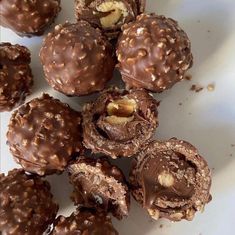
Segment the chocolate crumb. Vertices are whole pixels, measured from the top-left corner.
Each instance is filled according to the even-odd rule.
[[[179,106],[182,106],[184,104],[181,102],[179,102]]]
[[[207,89],[209,92],[210,90],[210,92],[215,90],[215,84],[214,83],[210,83],[211,84],[208,84]]]
[[[158,227],[162,229],[163,228],[163,224],[159,224],[161,225]]]
[[[205,88],[200,85],[193,84],[190,89],[191,91],[195,91],[197,93],[203,90]]]
[[[192,75],[188,74],[187,73],[184,77],[185,80],[190,81],[192,80]]]

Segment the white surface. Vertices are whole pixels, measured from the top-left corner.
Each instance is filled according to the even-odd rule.
[[[234,235],[235,209],[235,147],[230,146],[235,143],[235,21],[235,0],[205,0],[201,1],[191,0],[148,0],[148,11],[155,11],[160,14],[164,14],[177,20],[191,38],[194,57],[194,67],[190,72],[194,78],[191,82],[185,81],[177,85],[172,89],[160,95],[156,95],[157,99],[162,100],[159,111],[160,119],[160,126],[157,131],[157,138],[166,139],[174,136],[192,142],[206,159],[213,170],[213,182],[212,189],[213,201],[207,206],[203,214],[197,214],[193,222],[185,222],[173,223],[163,220],[154,223],[137,204],[133,201],[129,218],[120,222],[114,221],[116,227],[122,235],[156,235],[219,235],[223,234],[228,235]],[[28,99],[38,96],[44,91],[54,96],[59,97],[62,101],[67,102],[74,108],[79,109],[82,102],[91,98],[68,98],[49,88],[43,77],[42,68],[38,56],[38,52],[41,45],[41,38],[26,39],[16,36],[13,32],[1,28],[1,41],[8,41],[28,46],[33,54],[32,67],[35,78],[34,93]],[[68,184],[66,175],[49,177],[56,198],[60,203],[61,213],[68,215],[73,209],[68,193],[71,189]],[[3,113],[1,117],[1,172],[6,172],[16,166],[6,144],[5,135],[10,113]],[[62,5],[63,9],[55,23],[63,22],[67,19],[73,21],[73,1],[63,0]],[[198,94],[188,90],[192,84],[200,84],[206,86],[212,82],[216,84],[215,92],[209,92],[205,89]],[[123,160],[118,160],[117,163],[127,170],[127,167]],[[181,107],[178,102],[182,102]]]

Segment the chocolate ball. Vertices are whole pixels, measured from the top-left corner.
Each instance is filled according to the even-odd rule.
[[[1,21],[0,25],[1,25],[14,31],[20,36],[25,36],[29,37],[42,35],[47,27],[52,23],[53,23],[59,11],[61,10],[60,5],[60,0],[35,0],[31,1],[19,0],[0,0],[0,15]]]
[[[129,212],[130,204],[130,196],[128,188],[126,182],[125,178],[122,172],[119,168],[115,166],[110,164],[105,158],[93,159],[84,157],[80,157],[77,161],[71,164],[68,168],[69,175],[70,177],[70,181],[74,187],[74,191],[72,197],[73,200],[78,207],[95,208],[98,212],[111,213],[116,217],[120,219],[127,216]]]
[[[0,112],[7,111],[11,111],[15,107],[23,103],[27,95],[31,94],[31,88],[33,84],[33,77],[30,66],[31,59],[30,52],[26,47],[18,45],[13,45],[9,43],[0,43]]]
[[[53,88],[67,95],[75,96],[86,95],[103,89],[107,81],[111,79],[112,77],[115,64],[111,45],[104,36],[102,36],[101,31],[92,27],[90,24],[84,21],[80,21],[75,24],[66,23],[63,25],[57,25],[54,31],[45,38],[40,53],[41,60],[47,81]]]
[[[58,210],[58,205],[53,201],[53,197],[50,191],[50,186],[48,182],[43,180],[39,176],[25,174],[25,172],[21,169],[15,169],[10,171],[6,177],[4,174],[0,174],[0,233],[4,235],[8,235],[12,234],[17,235],[42,235],[47,228],[54,220]]]
[[[102,93],[99,98],[92,103],[85,105],[83,109],[83,142],[86,148],[90,149],[95,153],[102,153],[113,158],[122,157],[129,157],[137,153],[141,148],[153,135],[158,125],[157,115],[158,116],[157,108],[159,103],[145,90],[133,90],[127,91],[116,88],[112,88]]]
[[[182,80],[186,71],[193,65],[193,58],[191,52],[190,40],[184,31],[179,27],[177,22],[172,19],[154,14],[142,14],[138,16],[136,21],[123,26],[123,31],[119,39],[116,52],[119,62],[118,66],[122,76],[122,78],[126,84],[127,88],[131,88],[135,87],[140,88],[144,88],[153,92],[161,92],[172,87],[176,83]]]
[[[56,220],[54,224],[54,228],[50,235],[75,235],[79,234],[84,235],[118,235],[118,233],[115,229],[112,224],[111,218],[110,217],[103,214],[88,210],[82,209],[84,210],[79,210],[71,214],[69,217],[59,216]]]
[[[135,20],[136,16],[141,12],[138,11],[143,11],[145,7],[145,1],[135,0],[92,0],[88,1],[80,0],[75,0],[76,14],[77,19],[80,20],[80,19],[85,20],[92,24],[93,26],[98,27],[104,32],[109,39],[116,39],[121,31],[121,26],[124,24]]]
[[[134,161],[130,176],[130,182],[133,196],[148,212],[152,218],[156,219],[161,218],[166,218],[173,221],[179,221],[183,219],[192,220],[197,211],[203,211],[205,206],[211,199],[210,191],[211,183],[211,173],[206,162],[202,156],[200,156],[196,148],[189,143],[184,141],[178,140],[174,138],[168,141],[162,142],[154,141],[146,146],[137,156],[137,157]]]
[[[44,94],[41,98],[37,98],[32,100],[15,111],[12,116],[9,124],[7,136],[8,144],[16,162],[22,166],[26,171],[42,175],[62,172],[72,158],[74,154],[76,154],[82,149],[81,142],[80,113],[73,110],[66,104],[61,103],[59,100],[53,98],[46,94]]]

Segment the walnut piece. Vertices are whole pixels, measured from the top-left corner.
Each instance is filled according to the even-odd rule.
[[[101,18],[100,17],[101,26],[102,24],[103,28],[108,28],[112,27],[120,21],[118,20],[122,19],[123,22],[128,14],[128,11],[126,7],[123,3],[124,2],[116,1],[103,1],[98,7],[97,5],[97,10],[101,12],[107,12],[111,13],[106,16]]]

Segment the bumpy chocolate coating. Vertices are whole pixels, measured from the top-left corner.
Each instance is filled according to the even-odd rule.
[[[76,12],[76,16],[78,20],[82,19],[87,21],[93,25],[93,26],[98,27],[104,32],[109,39],[116,39],[121,31],[122,25],[129,22],[134,21],[136,17],[139,13],[139,11],[143,11],[145,7],[145,1],[133,0],[75,0]]]
[[[210,190],[211,184],[211,173],[205,160],[199,154],[196,148],[187,142],[175,139],[171,139],[171,140],[164,142],[153,141],[137,155],[137,158],[134,162],[130,177],[130,182],[134,198],[145,208],[154,219],[162,218],[166,218],[173,221],[179,221],[183,219],[192,220],[197,211],[203,211],[205,204],[211,200]]]
[[[40,53],[41,60],[46,77],[46,79],[53,88],[67,95],[71,95],[75,96],[86,95],[103,89],[107,81],[111,79],[112,77],[115,64],[111,45],[104,36],[102,36],[101,31],[92,27],[90,24],[84,21],[80,21],[75,24],[66,23],[63,25],[57,25],[54,31],[45,38]]]
[[[123,31],[119,39],[117,49],[117,55],[119,63],[118,66],[122,76],[122,78],[126,84],[127,88],[137,87],[138,88],[144,88],[154,92],[161,92],[172,87],[176,83],[182,80],[186,71],[193,65],[193,58],[191,52],[191,46],[189,38],[183,30],[179,27],[177,22],[169,18],[152,14],[142,14],[138,16],[136,21],[123,26]]]
[[[0,0],[0,17],[1,19],[0,24],[5,27],[9,28],[14,31],[20,36],[25,36],[29,37],[42,35],[47,27],[52,23],[61,9],[60,6],[60,0],[32,0],[28,1],[22,0]]]
[[[54,224],[54,228],[50,235],[79,235],[77,234],[86,235],[118,235],[118,233],[113,226],[110,217],[105,215],[101,213],[97,213],[92,211],[83,209],[75,212],[70,215],[69,217],[59,216],[56,220]]]
[[[26,47],[18,45],[13,45],[9,43],[0,43],[0,112],[12,110],[15,107],[23,103],[27,95],[31,94],[31,88],[33,84],[33,77],[30,66],[31,59],[29,50]]]
[[[82,149],[81,142],[80,113],[73,110],[66,104],[61,103],[59,100],[53,98],[46,94],[45,94],[40,98],[36,98],[27,103],[14,112],[11,118],[7,135],[8,143],[10,147],[10,150],[14,157],[15,161],[23,167],[26,171],[42,175],[62,172],[74,155],[72,154],[76,154]]]
[[[5,235],[42,235],[49,225],[54,221],[56,214],[58,210],[58,205],[53,201],[53,197],[50,191],[50,186],[48,182],[43,180],[39,177],[34,175],[28,175],[21,169],[15,169],[10,171],[7,176],[0,174],[0,234]]]
[[[121,170],[117,167],[111,164],[104,158],[94,159],[81,157],[67,168],[70,176],[70,181],[74,187],[72,198],[76,205],[81,206],[88,208],[94,208],[98,211],[106,213],[112,213],[116,218],[121,219],[128,215],[129,211],[130,203],[130,196],[128,188],[126,183],[125,178]]]
[[[110,156],[113,158],[122,157],[130,157],[139,151],[143,144],[151,138],[158,125],[157,114],[158,116],[157,108],[159,103],[147,92],[144,90],[138,90],[122,91],[116,88],[115,88],[104,91],[97,100],[84,106],[82,114],[83,114],[83,142],[86,147],[96,153],[102,153]]]

